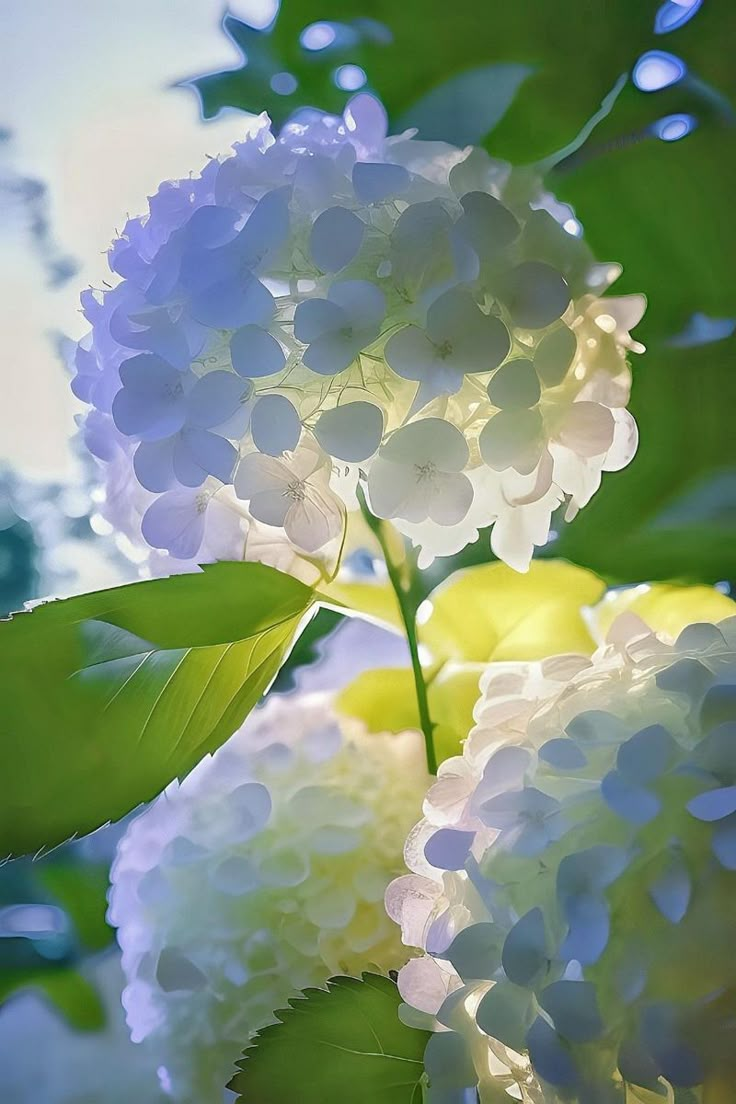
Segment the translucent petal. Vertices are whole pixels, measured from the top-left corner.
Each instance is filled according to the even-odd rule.
[[[621,847],[605,844],[599,844],[564,857],[560,863],[557,879],[557,891],[563,899],[576,897],[587,892],[602,890],[614,882],[629,865],[630,856],[627,850]]]
[[[510,337],[502,321],[483,312],[469,293],[461,288],[452,288],[434,301],[427,314],[427,333],[437,348],[437,354],[457,371],[463,373],[486,372],[498,367],[507,355],[510,347]]]
[[[469,479],[463,473],[438,473],[434,479],[433,492],[428,503],[428,518],[439,525],[452,526],[459,524],[468,512],[473,500],[473,488]]]
[[[661,809],[661,802],[659,798],[644,787],[630,781],[616,769],[605,775],[601,783],[601,793],[609,807],[617,814],[626,820],[637,825],[644,825],[656,817]]]
[[[187,397],[187,421],[189,425],[207,428],[220,425],[232,416],[241,404],[250,397],[251,386],[232,372],[220,370],[208,373],[199,379]]]
[[[408,189],[410,181],[409,173],[403,166],[376,162],[358,162],[353,166],[352,179],[356,197],[363,203],[370,204],[377,204],[401,194]]]
[[[296,308],[294,319],[294,334],[297,339],[306,343],[314,342],[320,337],[348,325],[346,315],[338,305],[329,300],[318,298],[302,301]]]
[[[461,201],[464,212],[456,224],[455,230],[479,255],[482,260],[494,258],[509,245],[519,235],[519,225],[513,214],[497,199],[485,192],[475,191],[464,194]]]
[[[569,1050],[564,1046],[554,1029],[541,1017],[537,1017],[527,1033],[526,1044],[535,1071],[551,1085],[562,1086],[574,1085],[578,1078],[576,1068]]]
[[[686,914],[690,900],[692,886],[690,876],[681,856],[674,856],[648,889],[655,904],[664,917],[674,924],[678,924]]]
[[[443,955],[451,964],[464,981],[479,980],[492,980],[496,974],[501,963],[501,953],[503,942],[503,931],[494,923],[478,923],[469,925],[458,933],[447,950]]]
[[[624,1041],[619,1050],[618,1059],[618,1066],[622,1077],[632,1083],[656,1091],[658,1087],[659,1067],[655,1061],[638,1040],[630,1039]]]
[[[434,1094],[445,1089],[455,1090],[465,1088],[472,1089],[472,1096],[476,1095],[477,1074],[474,1067],[469,1046],[463,1035],[453,1031],[441,1031],[431,1035],[424,1054],[424,1065],[427,1076],[431,1079],[434,1104]],[[461,1100],[454,1092],[451,1099],[448,1097],[447,1104]],[[435,1104],[442,1104],[439,1099]]]
[[[711,687],[706,694],[701,707],[701,722],[704,728],[708,730],[725,722],[736,722],[736,682],[722,682]]]
[[[540,908],[533,908],[518,921],[508,934],[504,943],[502,955],[502,965],[509,980],[522,987],[533,987],[539,980],[543,972],[548,968],[549,962],[544,916]]]
[[[412,423],[396,431],[382,447],[380,455],[401,464],[421,465],[432,461],[443,472],[461,472],[469,458],[468,445],[462,433],[455,427],[443,419],[437,418],[427,418]]]
[[[305,498],[292,504],[287,514],[284,525],[288,537],[307,552],[315,552],[335,537],[341,530],[343,523],[342,514],[338,500],[330,492],[323,493],[311,487]]]
[[[177,432],[184,423],[186,415],[184,380],[181,373],[153,354],[141,354],[123,362],[119,370],[123,388],[116,394],[112,404],[112,415],[117,426],[123,434],[140,436],[147,440],[160,440]]]
[[[158,442],[142,442],[136,450],[133,460],[133,467],[139,483],[148,490],[155,493],[160,493],[172,487],[175,481],[173,465],[173,457],[176,437],[170,437]]]
[[[607,452],[613,441],[615,424],[612,412],[609,408],[593,402],[581,401],[572,403],[556,433],[556,438],[566,447],[583,457],[599,456]]]
[[[535,406],[540,399],[541,391],[538,377],[533,363],[525,359],[513,359],[499,368],[488,384],[488,395],[493,405],[501,409],[512,408],[527,408]]]
[[[517,1051],[523,1051],[525,1044],[525,1035],[532,1017],[532,996],[528,991],[509,982],[499,982],[493,986],[480,1002],[476,1014],[476,1022],[482,1031]]]
[[[568,898],[565,904],[565,912],[569,927],[568,932],[560,949],[561,956],[567,959],[573,959],[584,965],[594,964],[598,960],[608,944],[610,932],[610,918],[606,902],[590,894],[585,894],[574,898]]]
[[[420,508],[417,515],[416,501],[417,478],[413,468],[407,465],[385,460],[379,455],[372,462],[368,476],[368,489],[372,511],[379,517],[388,519],[397,517],[412,518],[416,515],[418,520],[423,520],[427,514]]]
[[[188,244],[201,248],[216,248],[225,244],[233,239],[235,235],[234,227],[241,217],[235,209],[211,204],[202,206],[194,211],[186,224],[185,231]]]
[[[736,784],[736,723],[719,725],[702,741],[696,750],[694,756],[695,763],[702,769],[706,770],[723,784]]]
[[[256,494],[272,492],[285,499],[285,492],[294,477],[285,462],[259,453],[251,453],[241,460],[234,482],[236,493],[242,499],[247,500]]]
[[[324,272],[333,273],[339,271],[352,261],[359,251],[364,235],[365,225],[360,218],[347,208],[336,206],[323,211],[317,218],[313,225],[310,238],[310,253],[317,267]]]
[[[266,326],[274,315],[274,298],[260,281],[247,273],[238,279],[230,278],[221,280],[194,293],[190,299],[189,310],[194,319],[209,327],[217,329],[235,329],[250,324]]]
[[[736,812],[736,786],[732,785],[707,791],[691,799],[687,804],[688,810],[696,819],[707,822],[718,821]]]
[[[585,767],[587,760],[585,754],[572,740],[563,738],[553,738],[545,743],[539,750],[539,757],[555,769],[564,770],[574,770]]]
[[[237,452],[231,443],[220,436],[208,430],[196,427],[183,430],[181,436],[181,444],[191,460],[206,475],[213,475],[226,484],[230,483],[237,458]],[[173,459],[176,471],[178,448]]]
[[[283,527],[291,504],[289,498],[282,492],[269,491],[255,492],[249,499],[249,509],[253,517],[267,525]]]
[[[342,280],[332,284],[329,294],[329,299],[343,309],[353,326],[368,330],[378,327],[384,318],[386,307],[384,295],[379,287],[369,281],[363,280]]]
[[[237,239],[238,253],[243,263],[254,268],[279,250],[286,240],[290,226],[288,200],[289,196],[288,189],[281,187],[266,193],[257,203],[247,220]]]
[[[333,376],[345,370],[351,365],[370,338],[364,342],[355,338],[349,330],[338,330],[326,333],[314,340],[305,351],[302,359],[304,364],[317,374],[328,376]]]
[[[234,370],[242,377],[255,378],[276,374],[284,368],[286,359],[280,343],[267,331],[257,325],[246,325],[233,334],[230,345],[231,359]],[[323,302],[321,299],[313,302]]]
[[[441,870],[459,870],[463,868],[471,846],[475,838],[475,832],[457,830],[449,828],[441,828],[431,835],[425,846],[424,851],[425,856],[430,865]]]
[[[322,414],[315,425],[314,434],[320,444],[330,455],[348,462],[360,462],[373,455],[379,446],[383,435],[384,418],[382,410],[372,402],[355,401],[335,408]]]
[[[726,869],[732,871],[736,870],[736,817],[728,817],[714,829],[711,844],[714,853],[720,864]]]
[[[147,543],[153,547],[167,550],[176,558],[184,560],[194,559],[200,548],[204,534],[206,509],[208,497],[197,491],[187,490],[173,490],[165,493],[154,501],[143,516],[141,526],[142,534]]]
[[[671,734],[661,725],[652,725],[637,733],[621,745],[617,754],[617,766],[620,773],[630,782],[644,784],[653,781],[662,775],[672,763],[677,751],[677,746]]]
[[[484,460],[493,470],[502,471],[536,457],[538,463],[542,447],[542,420],[538,410],[514,409],[501,411],[490,419],[481,432],[479,439],[479,447]]]
[[[542,991],[539,998],[540,1006],[552,1017],[556,1029],[563,1037],[571,1042],[580,1043],[592,1042],[602,1034],[604,1026],[599,1011],[595,987],[591,982],[560,980],[553,983]]]
[[[298,413],[289,399],[279,394],[271,394],[260,397],[254,406],[251,418],[251,431],[255,445],[259,450],[272,456],[277,456],[284,452],[295,448],[301,435],[301,424]]]
[[[164,947],[159,955],[156,968],[156,980],[160,988],[165,992],[190,992],[204,988],[207,984],[207,980],[204,974],[182,953],[177,948],[169,947]]]
[[[567,326],[563,325],[543,337],[534,354],[534,362],[536,370],[543,384],[547,387],[557,386],[564,379],[577,352],[577,337]]]
[[[386,361],[396,374],[405,379],[414,380],[421,380],[437,355],[437,350],[424,331],[415,326],[410,325],[391,335],[386,344],[384,353]]]
[[[570,293],[567,283],[559,272],[545,263],[534,261],[525,261],[510,271],[504,282],[501,295],[515,323],[522,327],[533,329],[545,327],[560,318],[570,302]]]

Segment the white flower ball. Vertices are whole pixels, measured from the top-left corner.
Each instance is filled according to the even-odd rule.
[[[482,526],[494,525],[492,544],[497,555],[519,569],[527,568],[535,544],[546,542],[552,511],[564,501],[570,519],[599,487],[602,472],[627,465],[637,446],[636,426],[626,409],[630,385],[627,351],[642,349],[628,334],[644,313],[644,297],[600,298],[621,268],[595,264],[585,244],[564,226],[579,227],[526,170],[513,170],[480,151],[386,134],[386,113],[371,96],[353,98],[342,118],[306,111],[274,137],[264,115],[230,158],[210,160],[200,175],[161,185],[144,217],[130,219],[109,253],[117,284],[109,290],[84,292],[83,309],[93,328],[76,350],[74,393],[92,407],[84,423],[85,442],[107,470],[107,515],[127,536],[164,552],[176,565],[244,556],[244,537],[253,519],[277,530],[308,555],[338,545],[360,479],[376,515],[391,520],[422,549],[421,563],[465,547]]]
[[[180,784],[175,783],[127,829],[113,866],[109,917],[117,927],[127,985],[122,998],[133,1040],[146,1043],[161,1065],[162,1080],[179,1104],[218,1104],[251,1033],[274,1021],[273,1013],[305,986],[322,985],[332,974],[398,968],[407,959],[397,930],[384,912],[383,897],[388,883],[401,869],[402,844],[419,811],[428,780],[419,733],[369,735],[360,723],[338,718],[325,694],[270,699],[219,751],[205,760]]]
[[[660,1098],[683,1104],[730,1099],[736,1068],[736,968],[733,955],[733,917],[736,904],[736,617],[717,625],[691,624],[671,646],[641,625],[627,638],[625,621],[614,627],[612,642],[592,657],[564,656],[529,664],[499,664],[489,667],[463,756],[445,761],[424,803],[424,818],[407,838],[406,861],[412,872],[391,884],[386,908],[401,925],[404,942],[426,953],[401,969],[399,984],[409,1022],[435,1029],[425,1057],[437,1104],[478,1086],[482,1104],[505,1101],[617,1104]]]

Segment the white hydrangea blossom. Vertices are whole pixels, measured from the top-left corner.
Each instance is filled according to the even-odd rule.
[[[736,619],[690,626],[670,645],[629,615],[613,625],[608,643],[591,658],[569,655],[532,663],[490,665],[482,680],[475,725],[460,756],[444,762],[424,802],[424,818],[409,835],[405,855],[411,872],[389,886],[386,909],[401,926],[404,943],[426,952],[403,967],[399,981],[407,1021],[434,1029],[426,1059],[434,1101],[455,1103],[478,1090],[482,1104],[499,1104],[512,1098],[532,1104],[621,1104],[657,1093],[678,1104],[703,1099],[725,1100],[722,1086],[733,1083],[735,1036],[733,1014],[736,971],[733,965],[732,919],[736,890]]]
[[[180,1104],[218,1104],[251,1033],[274,1020],[273,1012],[304,987],[323,984],[329,976],[372,968],[385,972],[402,965],[407,955],[382,903],[387,884],[401,869],[401,844],[419,811],[428,780],[419,733],[369,735],[359,722],[337,718],[326,694],[271,699],[213,756],[204,760],[180,785],[175,783],[127,829],[113,864],[109,919],[117,926],[127,984],[123,998],[133,1041],[145,1041],[161,1065],[162,1082]]]
[[[87,445],[106,467],[108,512],[133,540],[141,538],[179,563],[241,557],[250,515],[283,532],[294,545],[311,553],[338,539],[360,478],[375,513],[391,520],[422,549],[422,562],[459,549],[492,523],[494,552],[520,570],[527,567],[534,545],[546,541],[552,511],[565,501],[570,519],[600,485],[602,472],[627,465],[637,447],[636,425],[626,409],[631,381],[626,354],[643,348],[628,336],[645,309],[642,295],[600,298],[621,268],[594,263],[588,249],[548,212],[558,208],[533,177],[474,150],[418,140],[410,133],[388,139],[384,110],[370,95],[352,99],[342,118],[306,111],[274,138],[265,115],[231,157],[211,160],[200,176],[160,186],[143,218],[130,219],[109,253],[117,286],[83,295],[83,309],[93,328],[76,350],[74,392],[93,408],[83,421]]]

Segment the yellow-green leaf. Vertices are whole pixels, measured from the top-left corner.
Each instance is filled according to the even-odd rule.
[[[471,567],[453,575],[430,594],[431,613],[420,631],[421,640],[430,650],[434,661],[453,660],[472,662],[531,660],[566,652],[591,653],[596,645],[582,615],[582,607],[597,603],[605,589],[604,583],[593,573],[564,561],[533,561],[528,573],[520,574],[500,562]]]
[[[5,785],[0,817],[0,856],[36,851],[119,818],[140,803],[154,797],[172,779],[187,774],[205,754],[215,750],[239,726],[273,678],[313,597],[313,591],[298,580],[259,563],[218,563],[199,573],[128,585],[47,604],[0,623],[0,771]]]
[[[609,594],[596,612],[596,624],[602,637],[606,635],[615,618],[626,612],[633,613],[644,621],[653,631],[674,640],[687,625],[698,622],[716,623],[721,620],[736,615],[736,603],[729,597],[714,588],[706,586],[681,586],[663,583],[620,590]]]

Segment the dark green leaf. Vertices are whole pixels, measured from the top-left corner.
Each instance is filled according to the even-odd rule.
[[[534,160],[563,146],[583,125],[622,71],[628,70],[639,52],[654,43],[653,20],[661,0],[585,0],[557,0],[556,4],[527,0],[489,5],[481,0],[467,0],[449,10],[444,0],[375,0],[367,7],[365,0],[284,0],[273,30],[257,33],[231,17],[224,22],[227,31],[248,58],[242,68],[193,80],[208,116],[227,105],[259,112],[267,109],[277,125],[298,106],[307,104],[329,111],[340,111],[349,96],[334,85],[334,69],[345,61],[363,66],[394,122],[441,83],[475,68],[503,63],[519,64],[533,70],[494,135],[494,153],[515,160]],[[335,44],[319,51],[307,51],[299,44],[302,29],[316,21],[338,21],[348,32],[337,36]],[[292,96],[279,96],[270,89],[269,78],[279,72],[292,73],[300,83]],[[442,136],[451,141],[456,140],[451,132]]]
[[[634,386],[631,408],[641,427],[640,449],[629,467],[618,473],[606,473],[600,490],[550,550],[591,568],[612,581],[633,583],[641,580],[679,578],[689,581],[713,582],[736,578],[736,471],[732,414],[736,406],[736,337],[720,342],[681,350],[660,345],[634,361]]]
[[[303,997],[290,1002],[290,1008],[276,1013],[281,1022],[262,1030],[239,1064],[241,1070],[229,1085],[247,1104],[286,1104],[292,1100],[304,1104],[378,1104],[422,1104],[423,1055],[430,1033],[406,1027],[397,1017],[401,999],[393,980],[367,972],[362,979],[338,976],[327,983],[327,990],[309,988]]]
[[[205,753],[215,750],[238,727],[273,678],[301,620],[313,600],[313,591],[297,580],[263,565],[252,563],[221,563],[204,568],[203,572],[125,586],[43,605],[0,624],[0,767],[5,787],[0,819],[0,855],[16,854],[53,846],[75,833],[87,832],[154,797],[172,778],[185,776]]]

